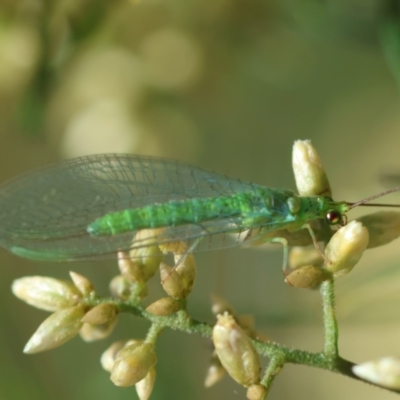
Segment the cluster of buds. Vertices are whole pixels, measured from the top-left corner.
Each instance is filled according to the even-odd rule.
[[[116,385],[122,387],[128,387],[134,384],[140,400],[145,400],[149,399],[152,392],[155,380],[156,374],[155,366],[157,361],[157,357],[154,348],[154,344],[145,341],[133,340],[120,341],[113,343],[103,354],[101,358],[101,363],[104,369],[111,373],[110,379]]]
[[[330,276],[322,267],[323,267],[324,260],[320,251],[313,246],[311,247],[295,247],[291,249],[289,256],[289,265],[290,269],[285,276],[285,282],[291,286],[301,288],[315,288]]]
[[[158,316],[168,316],[182,309],[185,300],[192,291],[196,274],[196,266],[193,254],[189,253],[187,244],[183,242],[173,242],[164,244],[158,246],[164,254],[173,253],[174,257],[175,266],[172,267],[162,262],[160,266],[161,283],[168,296],[157,300],[148,306],[146,310],[151,313]]]
[[[187,244],[183,242],[175,242],[153,245],[154,239],[157,235],[163,234],[163,229],[145,229],[140,231],[136,234],[135,241],[140,240],[142,246],[149,242],[150,246],[132,249],[129,254],[121,252],[118,254],[119,262],[119,267],[121,274],[113,278],[110,284],[110,290],[113,296],[123,300],[137,301],[138,302],[148,294],[147,285],[147,281],[154,276],[158,269],[160,270],[161,280],[162,285],[168,296],[157,300],[148,306],[146,310],[151,313],[158,316],[168,316],[180,310],[184,305],[184,301],[193,289],[194,282],[196,274],[196,267],[193,255],[189,253]],[[162,261],[164,254],[172,253],[174,257],[175,266],[171,267]]]
[[[353,221],[339,229],[331,236],[323,252],[319,249],[314,249],[296,247],[291,250],[289,261],[291,271],[286,274],[286,281],[289,285],[302,288],[314,288],[319,286],[323,281],[332,277],[337,278],[350,272],[359,261],[368,245],[370,235],[368,230],[360,221]],[[330,197],[332,193],[328,179],[319,156],[311,142],[307,141],[296,141],[293,148],[293,167],[297,188],[300,195],[305,196],[323,196]]]
[[[53,312],[38,328],[25,347],[24,353],[35,353],[51,349],[61,345],[78,334],[86,341],[98,340],[110,335],[117,322],[118,307],[112,302],[99,302],[92,283],[84,276],[71,272],[72,283],[46,277],[25,277],[15,281],[12,288],[14,294],[22,300],[35,307]],[[187,245],[182,242],[170,243],[160,246],[152,245],[158,232],[154,230],[143,230],[137,233],[135,240],[140,240],[144,246],[149,240],[150,246],[132,249],[129,254],[121,252],[118,254],[120,274],[112,280],[110,287],[112,294],[119,299],[138,302],[147,295],[147,282],[160,269],[162,285],[168,296],[160,299],[149,305],[146,310],[156,316],[167,316],[184,308],[186,299],[193,287],[196,274],[196,268],[193,255],[189,253]],[[134,385],[141,400],[149,399],[155,380],[155,365],[157,360],[153,343],[161,329],[152,329],[153,335],[149,334],[147,341],[133,340],[116,342],[102,355],[101,362],[104,368],[111,373],[111,380],[115,385],[124,387]],[[165,253],[173,253],[176,267],[173,268],[162,262]]]
[[[61,345],[78,334],[86,341],[102,340],[111,333],[117,323],[118,307],[112,302],[99,302],[91,282],[84,276],[71,272],[72,283],[45,277],[27,277],[16,280],[12,288],[14,294],[22,300],[33,306],[53,313],[39,327],[24,348],[24,353],[35,353],[51,349]],[[291,286],[303,288],[317,288],[323,281],[344,275],[351,271],[358,262],[366,249],[388,243],[400,235],[400,217],[399,213],[379,212],[349,223],[334,231],[328,226],[322,234],[325,245],[323,252],[318,246],[303,247],[320,239],[319,232],[311,237],[307,231],[290,232],[286,230],[272,232],[271,235],[284,238],[292,247],[289,257],[289,271],[285,271],[285,280]],[[143,229],[136,234],[135,242],[141,245],[127,253],[118,253],[120,274],[110,282],[111,295],[135,305],[148,295],[147,283],[160,269],[161,283],[168,296],[158,299],[146,308],[148,313],[158,316],[168,316],[185,309],[187,298],[192,291],[196,275],[196,267],[194,259],[187,244],[183,242],[156,244],[159,236],[165,235],[164,229]],[[248,389],[246,397],[250,400],[264,400],[269,389],[260,382],[261,362],[252,340],[269,341],[267,337],[255,331],[253,316],[237,316],[231,306],[224,300],[214,296],[212,309],[218,320],[213,329],[212,338],[215,349],[205,381],[205,387],[211,387],[227,373],[237,382]],[[135,385],[140,400],[149,400],[155,382],[157,357],[155,351],[155,336],[148,335],[146,340],[127,340],[114,343],[101,356],[101,365],[111,374],[110,379],[115,385],[123,387]],[[318,154],[309,141],[296,141],[293,150],[293,165],[298,191],[301,196],[331,196],[330,184]],[[393,358],[386,358],[380,360],[355,366],[352,371],[361,378],[400,391],[400,360]],[[161,261],[166,253],[173,253],[174,268]],[[315,230],[312,221],[309,228]],[[316,230],[320,229],[317,220]]]
[[[113,278],[110,284],[110,290],[113,296],[123,300],[135,300],[139,301],[148,295],[148,291],[146,282],[155,275],[164,256],[157,245],[150,245],[146,247],[141,247],[132,249],[129,254],[120,251],[118,255],[120,274]],[[135,241],[139,241],[143,246],[152,241],[159,230],[151,229],[144,229],[135,234]]]
[[[363,226],[361,222],[357,221],[351,221],[351,222],[337,230],[327,244],[323,254],[319,249],[295,247],[291,251],[289,259],[289,265],[291,269],[286,275],[285,280],[288,284],[295,287],[312,289],[318,287],[323,281],[332,277],[337,278],[350,272],[359,261],[367,247],[369,238],[369,233],[367,228]]]
[[[212,355],[205,380],[205,386],[210,387],[216,383],[224,376],[226,372],[237,382],[248,389],[248,398],[253,400],[262,399],[266,390],[259,382],[261,367],[259,357],[253,345],[251,338],[267,341],[268,338],[254,330],[254,319],[251,315],[236,316],[233,309],[230,304],[223,299],[214,295],[212,298],[212,311],[217,317],[217,322],[213,330],[213,342],[215,349]]]
[[[110,303],[101,303],[95,306],[87,306],[85,299],[94,300],[96,296],[91,282],[85,277],[71,271],[72,282],[58,280],[53,278],[36,276],[20,278],[14,281],[12,288],[14,295],[29,304],[37,308],[53,312],[39,327],[25,346],[24,352],[30,354],[48,350],[60,346],[80,333],[82,338],[86,341],[92,341],[105,338],[111,333],[117,322],[117,307]]]

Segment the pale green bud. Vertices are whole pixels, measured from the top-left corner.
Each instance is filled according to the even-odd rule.
[[[325,280],[329,278],[329,273],[325,270],[318,267],[314,265],[306,265],[296,269],[292,271],[285,277],[285,281],[288,285],[299,288],[304,288],[311,289],[315,288],[321,284]]]
[[[178,263],[176,270],[180,275],[182,280],[182,284],[185,294],[185,298],[192,291],[197,271],[196,269],[196,265],[193,254],[190,253],[185,256],[185,259],[179,263],[181,255],[175,255],[174,259],[175,263]]]
[[[400,359],[396,357],[386,357],[375,361],[366,362],[352,367],[354,374],[361,378],[365,380],[390,389],[396,390],[400,390]]]
[[[171,253],[175,255],[183,255],[187,253],[188,247],[186,243],[181,241],[176,241],[178,242],[171,242],[163,243],[159,245],[160,250],[165,254]]]
[[[132,286],[130,282],[123,276],[121,275],[117,275],[110,281],[109,288],[112,296],[116,298],[118,298],[122,300],[128,300],[131,294],[132,290]]]
[[[184,291],[181,277],[179,273],[173,268],[162,262],[160,265],[160,271],[161,283],[166,293],[170,296],[175,299],[179,299],[184,297]]]
[[[141,270],[143,275],[143,279],[146,281],[150,279],[157,272],[159,265],[163,258],[162,253],[158,246],[154,245],[148,245],[150,246],[132,249],[129,254],[130,258],[136,262],[141,266]],[[136,233],[135,237],[135,241],[140,240],[143,246],[147,243],[151,244],[155,242],[154,238],[158,236],[164,229],[143,229]]]
[[[106,371],[111,372],[114,365],[116,359],[120,351],[127,345],[134,345],[138,346],[142,344],[144,340],[136,340],[130,339],[132,340],[122,340],[115,342],[105,351],[103,353],[100,360],[102,366]]]
[[[12,285],[12,291],[16,297],[37,308],[49,311],[56,311],[63,308],[67,308],[76,305],[82,296],[76,287],[70,282],[63,281],[48,277],[33,276],[31,277],[25,277],[15,280]]]
[[[24,349],[24,353],[32,354],[51,349],[60,346],[78,334],[83,324],[81,320],[86,311],[86,306],[80,304],[76,306],[57,311],[46,319],[39,327],[27,343]]]
[[[185,258],[185,260],[176,267],[177,272],[180,274],[185,295],[184,297],[188,296],[192,290],[194,285],[196,274],[197,272],[193,254],[188,254]],[[175,262],[177,263],[179,259],[176,255],[175,258]]]
[[[266,387],[260,384],[254,384],[249,387],[246,394],[248,400],[263,400],[267,398],[268,391]]]
[[[123,275],[118,275],[112,279],[109,286],[112,296],[118,298],[122,300],[128,300],[131,296],[134,291],[136,296],[140,298],[146,297],[148,293],[147,284],[143,283],[134,282],[136,283],[129,282]]]
[[[360,217],[358,220],[360,222],[368,229],[369,233],[369,242],[367,248],[372,248],[384,245],[389,243],[400,236],[400,213],[392,211],[381,211]]]
[[[128,281],[133,282],[144,282],[144,276],[142,270],[142,265],[134,260],[126,258],[130,256],[122,252],[118,252],[118,263],[119,269],[121,273]]]
[[[82,339],[86,342],[91,342],[104,339],[110,335],[113,331],[118,321],[118,317],[117,316],[105,323],[99,325],[95,325],[87,323],[84,323],[82,327],[79,332]]]
[[[316,150],[312,145],[310,140],[298,140],[294,142],[292,158],[292,164],[298,193],[302,196],[315,196],[315,195],[331,197],[332,195],[330,185],[325,171],[319,156]]]
[[[208,388],[214,385],[222,379],[222,378],[226,373],[226,371],[222,365],[216,353],[217,352],[214,352],[210,361],[210,365],[207,371],[204,383],[204,386]]]
[[[323,264],[324,260],[320,251],[313,246],[311,247],[294,247],[290,250],[288,263],[289,263],[290,268],[294,270],[300,267],[308,265],[314,265],[318,266]]]
[[[146,309],[149,313],[159,316],[168,316],[178,311],[182,308],[182,306],[180,302],[170,297],[166,297],[159,299],[149,305]]]
[[[71,271],[70,272],[70,276],[75,286],[80,292],[83,296],[88,296],[93,293],[94,293],[94,287],[90,280],[84,276],[75,272]]]
[[[350,223],[340,228],[332,237],[326,247],[325,252],[325,256],[327,260],[325,267],[329,272],[333,273],[334,277],[339,277],[350,272],[360,259],[368,244],[369,236],[368,231],[359,221],[351,221]]]
[[[138,382],[135,386],[138,396],[140,400],[148,400],[150,397],[153,390],[154,385],[156,376],[156,371],[155,367],[151,367],[148,373],[145,378]]]
[[[219,315],[217,323],[214,327],[213,332],[213,341],[216,352],[223,366],[231,377],[240,384],[247,387],[259,382],[259,376],[261,368],[259,357],[250,338],[246,334],[243,330],[235,321],[231,315],[226,314],[224,315]]]
[[[175,271],[179,274],[181,278],[182,294],[180,298],[187,297],[192,290],[194,283],[196,275],[196,266],[193,254],[188,253],[188,247],[187,243],[181,241],[179,242],[172,242],[159,245],[161,250],[165,254],[170,253],[174,253],[174,261],[176,265]],[[182,261],[182,256],[185,258]]]
[[[97,325],[103,324],[111,320],[117,315],[118,309],[115,304],[106,303],[102,303],[97,305],[85,314],[86,315],[82,318],[82,322],[90,324]]]
[[[154,349],[154,345],[149,343],[144,343],[141,345],[130,345],[126,346],[120,351],[112,369],[110,378],[115,385],[125,387],[133,385],[144,379],[149,372],[151,368],[155,366],[157,359]]]

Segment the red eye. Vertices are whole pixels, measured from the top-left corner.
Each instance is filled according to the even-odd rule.
[[[340,212],[334,210],[330,210],[326,215],[326,218],[327,222],[331,225],[335,225],[340,223],[342,220],[342,216]]]

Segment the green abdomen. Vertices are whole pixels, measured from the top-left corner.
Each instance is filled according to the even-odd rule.
[[[197,224],[207,221],[220,218],[227,218],[248,213],[253,206],[250,195],[241,194],[232,196],[223,196],[215,198],[205,198],[191,199],[179,201],[172,201],[161,204],[155,204],[133,209],[128,209],[118,212],[108,214],[96,220],[88,226],[87,231],[94,236],[114,235],[126,232],[135,231],[148,228],[156,228],[177,226],[187,224]]]

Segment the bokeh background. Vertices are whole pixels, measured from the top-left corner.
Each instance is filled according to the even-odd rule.
[[[324,161],[336,199],[354,201],[399,183],[400,172],[400,2],[393,0],[194,0],[2,0],[0,4],[0,181],[45,164],[90,153],[121,152],[170,157],[268,186],[295,189],[291,168],[291,147],[295,139],[311,139]],[[42,263],[21,259],[0,250],[0,400],[31,400],[136,399],[135,389],[116,388],[98,362],[102,352],[114,340],[145,335],[148,323],[123,314],[114,333],[106,340],[86,345],[79,337],[49,353],[22,355],[23,346],[47,314],[24,304],[10,294],[12,280],[25,275],[44,275],[67,279],[69,270],[80,272],[93,280],[99,293],[107,294],[108,280],[118,272],[114,263]],[[210,293],[216,293],[227,299],[239,314],[253,314],[259,330],[281,343],[317,351],[323,346],[319,293],[286,287],[280,271],[282,251],[272,246],[267,249],[222,251],[198,255],[198,277],[189,307],[193,316],[211,322]],[[384,247],[369,251],[354,271],[338,281],[337,306],[342,356],[356,362],[399,353],[400,321],[400,251],[398,241]],[[201,338],[168,331],[158,341],[157,381],[152,399],[244,399],[244,390],[228,378],[206,391],[202,384],[211,352],[210,344]],[[397,396],[348,379],[305,367],[287,365],[275,382],[270,399],[393,399]],[[156,278],[151,287],[152,299],[162,295]],[[392,195],[389,200],[400,202],[400,196]]]

